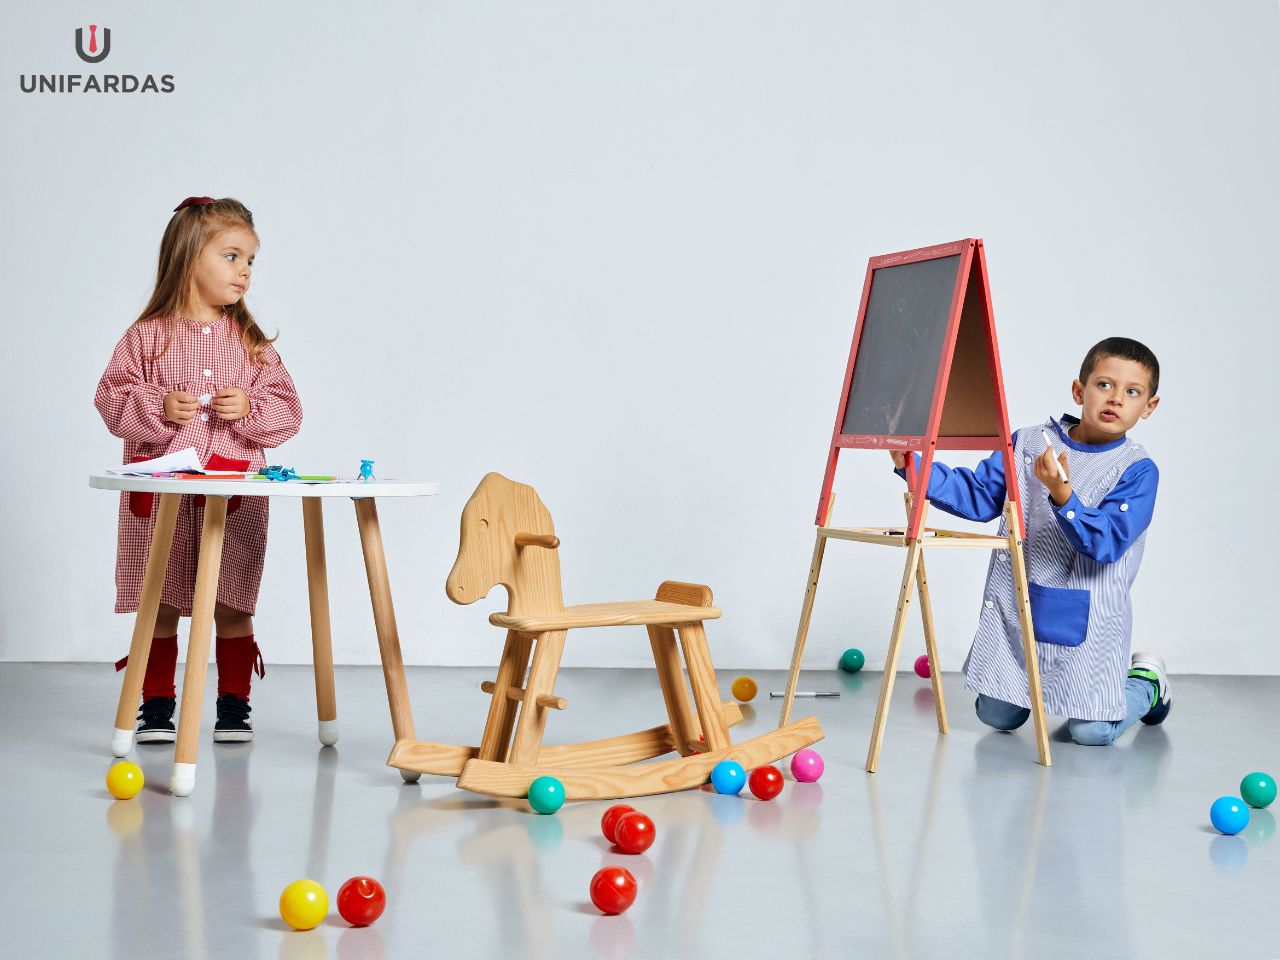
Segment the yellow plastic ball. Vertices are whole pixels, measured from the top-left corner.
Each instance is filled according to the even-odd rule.
[[[328,911],[328,897],[324,888],[317,882],[307,879],[299,879],[286,886],[280,895],[279,908],[281,918],[292,927],[298,930],[311,930],[323,921]]]
[[[758,691],[758,687],[755,680],[747,676],[740,676],[733,681],[731,688],[732,693],[735,698],[742,702],[748,702],[754,699]]]
[[[135,797],[142,789],[144,785],[144,775],[140,767],[131,761],[122,761],[112,765],[109,769],[106,776],[106,786],[110,794],[117,799],[125,800]]]

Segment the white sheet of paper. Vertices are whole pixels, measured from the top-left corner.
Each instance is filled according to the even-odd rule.
[[[153,474],[189,470],[204,470],[194,447],[188,448],[153,459],[106,469],[106,473],[124,476],[149,476]]]

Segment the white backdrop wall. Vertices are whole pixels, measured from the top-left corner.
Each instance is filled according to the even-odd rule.
[[[1163,360],[1162,407],[1135,432],[1161,465],[1161,493],[1137,590],[1136,645],[1163,651],[1173,671],[1278,673],[1271,538],[1258,535],[1278,461],[1270,435],[1280,263],[1280,10],[1267,2],[995,3],[492,2],[348,4],[5,3],[0,256],[5,314],[0,659],[111,660],[126,652],[132,618],[112,615],[115,499],[86,487],[86,473],[120,459],[90,400],[112,345],[146,300],[168,211],[188,194],[239,197],[254,210],[263,242],[249,303],[278,341],[306,405],[303,433],[269,458],[307,471],[353,471],[361,457],[376,458],[379,475],[440,480],[439,498],[380,506],[406,660],[431,664],[494,663],[501,635],[484,619],[504,598],[456,608],[443,597],[463,502],[489,469],[536,485],[557,519],[568,602],[647,596],[666,577],[709,582],[726,614],[711,636],[723,667],[786,666],[813,542],[812,518],[868,256],[973,235],[985,237],[1014,426],[1063,412],[1082,352],[1100,337],[1122,333],[1148,342]],[[806,662],[827,666],[850,644],[881,666],[903,554],[839,542],[829,547]],[[269,662],[307,662],[310,655],[300,516],[277,507],[256,627]],[[352,510],[327,511],[336,657],[343,663],[376,663],[376,647]],[[959,668],[976,619],[984,559],[931,555],[931,581],[947,669]],[[900,487],[881,454],[844,455],[835,521],[873,524],[898,518]],[[20,73],[173,73],[173,94],[23,94]],[[650,653],[642,631],[586,634],[570,647],[566,664],[644,665]],[[113,29],[110,59],[90,67],[74,56],[73,29],[93,22]]]

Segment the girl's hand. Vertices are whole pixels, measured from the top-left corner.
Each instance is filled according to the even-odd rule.
[[[905,469],[907,460],[906,461],[907,454],[901,451],[891,450],[889,452],[896,469]]]
[[[194,396],[183,391],[173,391],[165,395],[163,402],[164,415],[167,419],[176,424],[183,425],[193,420],[199,407],[198,399]]]
[[[242,389],[235,387],[227,387],[217,392],[212,398],[210,404],[216,415],[223,420],[230,421],[241,419],[250,412],[250,404],[248,396]]]
[[[1054,503],[1061,507],[1071,498],[1071,488],[1069,482],[1061,480],[1050,447],[1034,463],[1035,475],[1045,487]],[[1063,452],[1057,457],[1057,462],[1061,464],[1064,472],[1069,477],[1069,468],[1067,462],[1067,453]]]

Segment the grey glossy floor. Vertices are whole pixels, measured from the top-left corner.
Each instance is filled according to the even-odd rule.
[[[7,781],[0,797],[3,850],[4,955],[13,957],[210,958],[584,957],[637,958],[753,957],[1132,958],[1280,956],[1280,848],[1271,811],[1257,811],[1241,837],[1219,837],[1207,826],[1207,806],[1253,768],[1280,774],[1280,746],[1271,724],[1280,678],[1177,677],[1175,708],[1164,728],[1140,727],[1109,749],[1067,743],[1057,722],[1052,769],[1036,765],[1029,731],[1001,735],[979,727],[958,676],[946,676],[953,732],[936,735],[931,691],[910,673],[899,679],[879,774],[868,776],[861,769],[880,675],[806,674],[803,687],[843,690],[842,699],[804,702],[824,723],[826,773],[819,784],[789,784],[773,803],[693,791],[636,801],[657,823],[658,842],[640,858],[610,852],[596,826],[606,803],[571,804],[552,817],[466,793],[437,778],[406,786],[383,762],[391,740],[381,673],[376,667],[338,669],[341,741],[335,750],[318,747],[310,669],[272,666],[255,691],[256,743],[213,746],[208,737],[212,704],[207,707],[196,793],[183,801],[165,793],[172,747],[137,748],[149,785],[134,801],[112,801],[102,785],[118,678],[107,665],[0,664],[0,731]],[[558,688],[571,707],[552,719],[547,742],[603,736],[661,722],[661,695],[650,671],[563,670]],[[390,895],[387,912],[374,928],[349,929],[336,917],[308,934],[286,930],[275,910],[280,889],[298,876],[317,878],[334,896],[343,879],[363,872],[380,878]],[[408,677],[420,737],[475,743],[487,700],[477,689],[485,670],[417,668]],[[640,897],[628,914],[607,919],[590,908],[585,889],[594,870],[624,862],[641,882]],[[779,673],[756,672],[763,692],[735,737],[766,731],[775,723]]]

